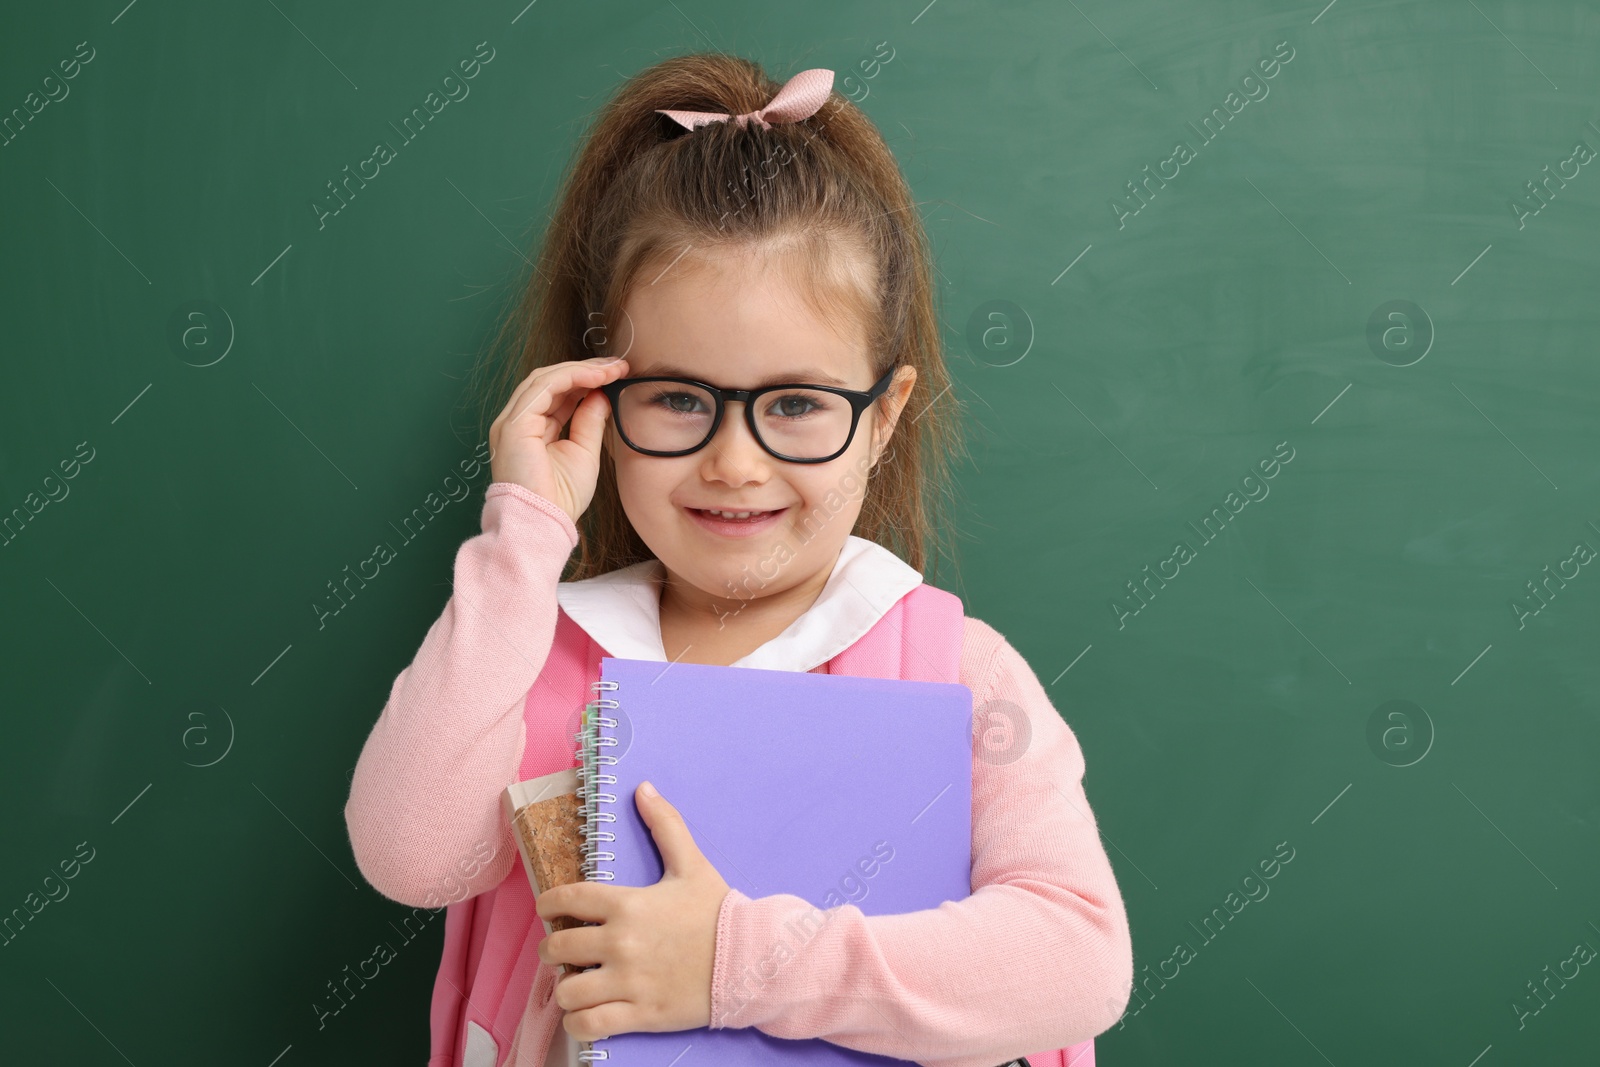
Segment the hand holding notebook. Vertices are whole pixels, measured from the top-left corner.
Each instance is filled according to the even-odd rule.
[[[563,992],[567,1031],[586,1041],[621,1032],[686,1030],[710,1025],[710,990],[718,913],[730,885],[701,852],[676,807],[646,784],[635,793],[635,803],[665,864],[661,880],[647,887],[624,887],[589,881],[551,889],[536,900],[541,917],[569,915],[607,926],[605,941],[580,937],[541,941],[538,954],[545,963],[600,965],[599,970],[561,980],[571,985]]]

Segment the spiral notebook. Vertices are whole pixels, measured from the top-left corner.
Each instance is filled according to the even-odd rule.
[[[865,914],[897,914],[932,908],[970,896],[971,828],[972,693],[965,685],[611,658],[606,656],[578,737],[583,765],[578,771],[584,878],[631,886],[654,885],[664,872],[659,854],[633,799],[638,784],[648,778],[683,815],[696,843],[732,887],[753,898],[786,892],[823,909],[853,903]],[[884,1065],[906,1062],[845,1048],[821,1039],[785,1040],[743,1027],[619,1035],[574,1047],[575,1058],[623,1067],[694,1067],[725,1064]],[[750,996],[760,996],[761,974],[742,975]],[[798,953],[809,934],[801,930],[787,947]]]

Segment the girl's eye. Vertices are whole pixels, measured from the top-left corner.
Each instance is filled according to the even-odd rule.
[[[651,399],[653,403],[675,413],[686,414],[695,413],[699,410],[703,410],[703,399],[697,395],[683,392],[677,392],[662,390]]]
[[[811,392],[797,392],[774,397],[768,409],[769,414],[788,419],[801,418],[825,410],[828,406],[823,394]]]

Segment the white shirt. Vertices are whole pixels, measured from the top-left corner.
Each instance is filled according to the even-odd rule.
[[[786,629],[732,665],[760,669],[808,671],[824,663],[859,640],[903,596],[922,582],[922,575],[881,544],[849,534],[823,590],[813,605]],[[559,606],[612,657],[659,661],[666,661],[660,626],[659,595],[664,568],[659,560],[648,560],[580,581],[557,584]]]

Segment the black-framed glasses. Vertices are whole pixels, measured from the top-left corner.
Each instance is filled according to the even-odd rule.
[[[866,392],[813,384],[781,384],[752,389],[722,389],[693,379],[663,376],[622,378],[599,387],[609,400],[619,435],[630,448],[645,455],[668,457],[687,455],[703,449],[721,426],[727,401],[743,402],[746,422],[754,438],[771,456],[791,463],[822,463],[836,458],[850,446],[862,412],[885,392],[897,368],[892,367]]]

